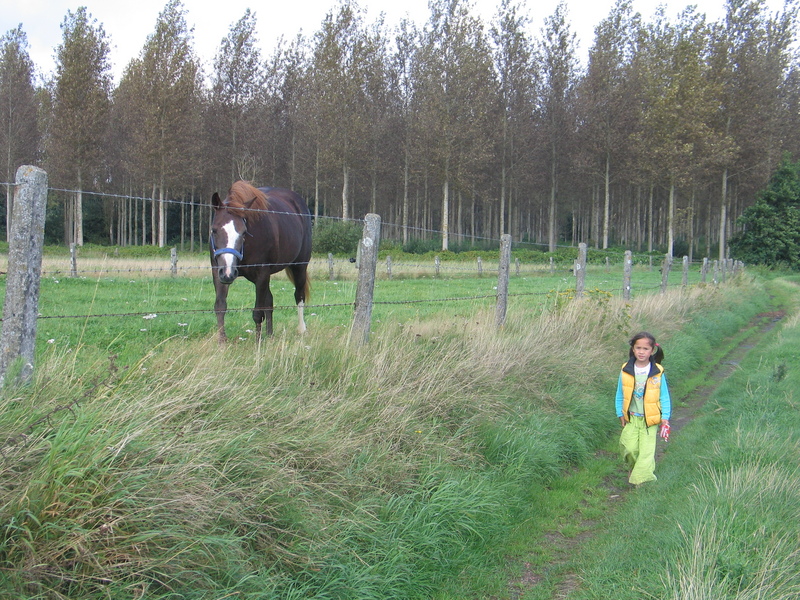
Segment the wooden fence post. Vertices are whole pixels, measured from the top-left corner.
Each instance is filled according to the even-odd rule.
[[[631,298],[631,289],[632,267],[632,252],[629,250],[625,251],[624,260],[623,289],[623,299],[628,302]]]
[[[549,257],[550,274],[551,276],[555,274],[555,268],[554,261],[554,257]]]
[[[718,280],[718,275],[719,265],[718,260],[714,260],[713,263],[713,285],[717,285],[719,278]]]
[[[519,276],[520,274],[520,262],[519,258],[515,258],[515,266],[516,276]]]
[[[437,255],[434,260],[435,266],[435,277],[439,278],[438,277],[440,272],[440,257]]]
[[[392,260],[391,256],[387,256],[386,262],[388,279],[392,280]]]
[[[334,280],[334,262],[332,253],[328,253],[328,262],[329,280],[332,281]]]
[[[587,255],[587,245],[584,243],[579,243],[579,252],[578,259],[575,264],[576,288],[576,297],[580,299],[583,295],[585,284],[585,275]]]
[[[701,269],[701,283],[706,283],[707,276],[709,264],[708,257],[704,257]]]
[[[477,258],[477,263],[478,277],[482,277],[483,274],[483,270],[482,259],[479,255]]]
[[[171,272],[172,276],[177,276],[177,264],[178,260],[177,253],[177,247],[172,247],[170,252],[171,260]]]
[[[378,250],[380,243],[380,230],[381,220],[379,215],[370,213],[365,216],[362,238],[359,244],[359,256],[360,256],[355,304],[354,318],[348,342],[353,341],[359,344],[366,344],[369,340],[374,294],[374,288],[377,266]]]
[[[687,287],[688,285],[689,259],[688,256],[683,256],[682,287]]]
[[[662,264],[662,279],[660,293],[663,294],[667,291],[668,279],[669,273],[671,269],[673,257],[669,254],[667,254]]]
[[[78,276],[77,269],[77,248],[75,243],[70,243],[70,277],[74,278]]]
[[[511,237],[508,233],[501,236],[500,255],[500,261],[498,271],[497,300],[496,305],[496,324],[497,328],[501,328],[505,322],[507,307],[509,279],[510,258],[511,250]]]
[[[33,375],[35,342],[37,324],[47,192],[47,173],[38,167],[23,165],[16,171],[16,186],[14,194],[9,242],[8,267],[2,329],[0,337],[0,387],[4,384],[10,366],[19,359],[22,364],[18,377],[21,382],[28,382]]]

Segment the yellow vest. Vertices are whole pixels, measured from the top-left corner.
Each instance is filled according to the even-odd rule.
[[[664,368],[660,365],[656,363],[651,363],[650,372],[645,383],[643,400],[645,419],[647,426],[655,425],[661,423],[661,409],[660,400],[661,378]],[[635,386],[635,377],[632,371],[625,370],[625,367],[633,364],[630,360],[623,365],[621,374],[623,394],[623,414],[627,416],[629,407],[633,394]]]

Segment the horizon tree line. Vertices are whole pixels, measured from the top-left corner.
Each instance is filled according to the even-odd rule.
[[[406,244],[413,238],[437,238],[445,251],[454,239],[469,242],[510,233],[515,240],[548,247],[585,242],[603,250],[611,246],[724,256],[738,217],[750,206],[785,153],[800,155],[800,64],[796,50],[797,0],[786,1],[783,10],[771,15],[763,0],[726,0],[724,18],[711,23],[691,5],[670,21],[662,6],[648,22],[632,9],[631,0],[619,0],[597,26],[585,66],[580,61],[565,2],[559,4],[535,36],[522,2],[501,0],[490,24],[475,15],[469,0],[432,0],[423,26],[405,19],[390,29],[381,18],[369,23],[356,0],[341,0],[332,7],[314,34],[280,41],[270,57],[260,55],[256,14],[248,9],[223,37],[211,66],[200,64],[182,1],[168,0],[138,56],[130,61],[116,86],[109,71],[109,37],[84,6],[64,16],[55,72],[38,86],[21,25],[0,37],[0,142],[9,186],[19,164],[39,164],[49,173],[48,237],[63,243],[165,244],[203,239],[209,213],[207,198],[241,178],[259,185],[290,187],[306,197],[316,218],[361,219],[368,211],[383,215],[384,236]],[[7,185],[4,207],[9,218],[11,195]]]

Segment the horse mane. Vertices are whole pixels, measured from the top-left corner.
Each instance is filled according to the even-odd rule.
[[[224,202],[225,207],[230,211],[240,217],[246,219],[253,214],[251,211],[258,210],[267,210],[269,206],[266,194],[249,183],[242,180],[233,183]]]

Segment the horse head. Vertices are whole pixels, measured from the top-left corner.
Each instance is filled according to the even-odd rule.
[[[224,284],[231,284],[238,275],[238,265],[243,260],[244,246],[244,237],[247,232],[247,224],[246,219],[235,211],[229,209],[225,202],[221,201],[217,192],[212,195],[212,205],[214,209],[214,216],[211,227],[210,244],[212,267],[217,270],[219,281]]]

